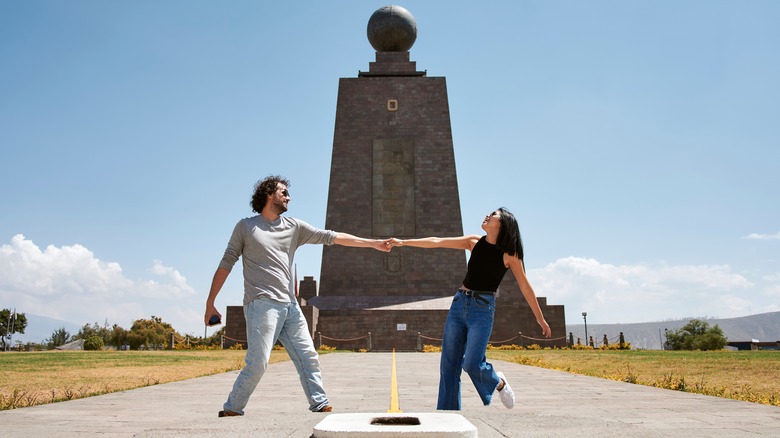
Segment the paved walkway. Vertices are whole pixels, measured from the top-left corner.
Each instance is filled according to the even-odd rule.
[[[506,374],[518,398],[518,405],[512,410],[505,409],[497,398],[492,406],[483,407],[468,378],[464,375],[463,409],[461,413],[478,428],[479,437],[695,437],[780,436],[780,408],[750,403],[641,386],[497,361],[493,364]],[[327,415],[309,412],[292,362],[272,364],[249,402],[244,417],[216,418],[236,376],[234,372],[71,401],[0,412],[1,435],[7,437],[46,437],[95,435],[125,437],[226,437],[241,436],[264,437],[309,437],[315,425]],[[390,406],[392,353],[335,353],[321,356],[325,384],[336,413],[386,413]],[[400,408],[405,414],[435,412],[439,355],[434,353],[396,353],[396,363]]]

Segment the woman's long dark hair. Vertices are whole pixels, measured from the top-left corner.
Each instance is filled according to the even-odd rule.
[[[520,260],[524,260],[524,254],[521,236],[518,223],[514,215],[505,208],[501,206],[498,210],[501,214],[499,231],[496,245],[499,250],[512,256],[517,256]]]
[[[284,184],[288,189],[290,186],[290,181],[283,177],[276,175],[266,177],[266,178],[257,182],[255,188],[250,204],[252,207],[254,212],[260,214],[266,204],[268,195],[271,195],[276,192],[278,183]]]

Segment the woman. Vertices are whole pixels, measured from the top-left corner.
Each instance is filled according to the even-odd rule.
[[[462,286],[454,296],[448,315],[443,336],[440,370],[440,381],[437,410],[461,410],[460,377],[462,369],[468,373],[484,404],[489,406],[494,390],[498,391],[502,402],[508,409],[514,406],[514,395],[503,373],[496,372],[491,364],[486,362],[485,352],[492,329],[495,309],[495,293],[508,268],[512,271],[523,295],[530,306],[545,337],[551,337],[551,330],[542,313],[533,290],[525,274],[522,243],[518,225],[514,215],[502,207],[485,217],[481,227],[487,234],[483,236],[473,235],[445,238],[432,237],[412,239],[388,239],[390,247],[405,246],[425,248],[447,248],[471,251],[467,272]]]

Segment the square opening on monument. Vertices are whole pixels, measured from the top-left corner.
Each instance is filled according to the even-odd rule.
[[[418,417],[404,416],[393,416],[389,417],[376,417],[372,418],[370,424],[383,426],[384,425],[399,426],[397,425],[406,426],[412,426],[421,425],[420,421]]]

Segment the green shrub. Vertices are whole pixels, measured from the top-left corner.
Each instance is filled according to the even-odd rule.
[[[84,350],[88,350],[93,351],[102,350],[104,346],[104,340],[99,336],[93,335],[84,340],[83,347]]]
[[[695,319],[691,319],[688,324],[677,330],[668,332],[667,337],[668,346],[673,350],[699,350],[703,351],[712,350],[720,350],[724,348],[728,342],[719,326],[710,327],[706,321]]]

